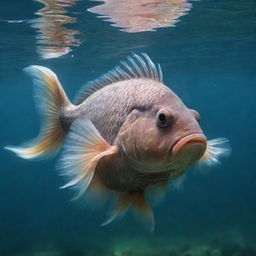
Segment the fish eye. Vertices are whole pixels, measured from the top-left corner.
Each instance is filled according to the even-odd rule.
[[[172,113],[169,110],[164,109],[160,110],[157,114],[157,123],[158,127],[163,128],[165,128],[170,125],[170,124],[173,119],[174,118]]]
[[[201,118],[200,119],[200,115],[196,110],[192,109],[190,110],[192,114],[198,122],[199,122]]]

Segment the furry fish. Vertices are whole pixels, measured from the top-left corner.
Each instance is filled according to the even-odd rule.
[[[155,191],[166,188],[168,183],[183,175],[190,166],[197,162],[204,163],[211,165],[217,163],[220,157],[228,153],[227,140],[223,138],[207,140],[199,124],[200,115],[197,111],[187,108],[178,96],[163,83],[163,76],[160,66],[154,64],[147,54],[129,56],[126,61],[98,79],[87,84],[83,87],[72,104],[66,95],[57,77],[50,69],[40,66],[30,66],[24,70],[32,75],[36,89],[36,103],[40,105],[43,118],[43,123],[39,137],[20,147],[9,146],[5,148],[12,151],[22,158],[31,159],[41,158],[56,153],[65,144],[59,166],[62,174],[66,176],[68,182],[63,188],[73,187],[76,192],[75,198],[83,197],[87,193],[101,193],[105,195],[109,192],[115,199],[115,209],[103,224],[104,226],[126,212],[131,206],[144,216],[153,230],[154,226],[154,218],[152,209],[148,203],[146,195],[148,191]]]

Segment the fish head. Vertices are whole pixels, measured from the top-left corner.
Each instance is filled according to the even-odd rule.
[[[151,173],[169,171],[174,171],[182,173],[190,166],[202,157],[206,150],[207,144],[207,140],[199,124],[199,115],[197,111],[187,108],[179,98],[176,96],[169,99],[163,100],[159,103],[149,108],[136,108],[131,111],[124,124],[121,128],[118,137],[119,142],[123,150],[125,156],[129,159],[129,163],[140,172]]]

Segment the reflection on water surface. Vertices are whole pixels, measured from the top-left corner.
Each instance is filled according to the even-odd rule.
[[[45,5],[44,7],[34,14],[41,16],[31,21],[31,26],[37,29],[37,33],[36,37],[38,46],[37,45],[37,50],[41,57],[45,59],[59,57],[66,54],[70,52],[72,46],[80,46],[80,40],[76,37],[79,33],[79,31],[67,28],[63,25],[74,23],[76,23],[76,18],[65,15],[68,11],[64,8],[74,6],[78,0],[33,0],[39,2]]]
[[[178,22],[180,17],[188,13],[192,6],[193,5],[185,0],[138,0],[134,1],[122,0],[103,0],[104,3],[88,9],[88,11],[98,14],[102,15],[101,18],[112,23],[112,26],[119,27],[121,31],[132,33],[146,31],[153,31],[158,28],[163,27],[169,27],[174,26]],[[102,2],[101,0],[91,0],[93,1]]]
[[[33,14],[39,17],[32,19],[4,19],[0,21],[11,23],[17,23],[28,22],[32,27],[36,29],[36,37],[37,51],[41,58],[46,59],[53,58],[57,58],[70,52],[72,48],[81,45],[81,36],[78,35],[86,32],[78,28],[78,18],[70,16],[68,8],[74,7],[79,8],[79,13],[86,10],[93,13],[100,14],[100,17],[107,21],[111,22],[112,26],[117,27],[122,31],[132,33],[147,31],[155,31],[157,28],[174,26],[179,21],[180,17],[188,13],[193,5],[186,0],[135,0],[91,0],[91,2],[100,2],[98,5],[90,8],[86,7],[81,11],[76,3],[81,0],[33,0],[42,4],[44,6]],[[70,24],[75,25],[75,29],[70,28]],[[78,12],[72,12],[75,16]],[[84,5],[86,1],[81,1]],[[83,39],[87,36],[82,35]],[[84,19],[82,16],[80,21]]]

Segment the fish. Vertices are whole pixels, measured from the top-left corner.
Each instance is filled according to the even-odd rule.
[[[62,152],[57,167],[62,175],[66,178],[67,182],[62,188],[74,188],[74,199],[83,198],[96,194],[106,198],[112,202],[113,208],[106,220],[102,223],[103,227],[126,213],[130,208],[142,216],[150,230],[154,230],[154,214],[149,202],[148,192],[166,191],[172,182],[185,175],[188,169],[196,163],[206,164],[210,166],[219,163],[220,157],[228,155],[230,151],[227,139],[223,138],[208,140],[200,125],[200,115],[196,110],[188,108],[183,102],[163,81],[163,75],[160,65],[154,63],[146,53],[136,54],[134,53],[119,65],[97,79],[86,84],[82,87],[72,103],[67,96],[55,73],[48,68],[36,65],[27,67],[25,71],[32,75],[36,94],[36,102],[41,112],[43,121],[40,133],[36,138],[18,147],[12,146],[4,147],[25,159],[42,159],[56,154],[62,148]]]

